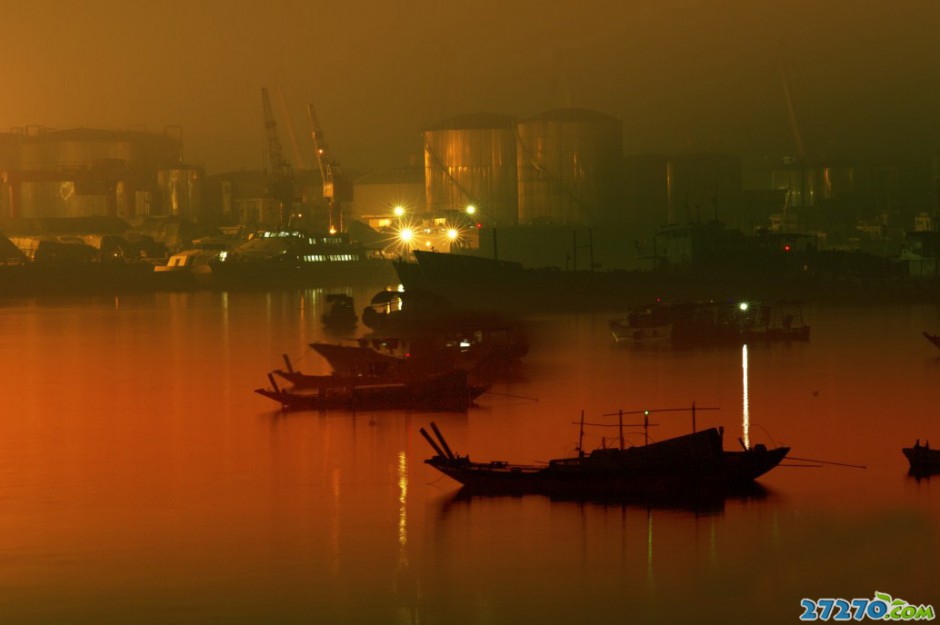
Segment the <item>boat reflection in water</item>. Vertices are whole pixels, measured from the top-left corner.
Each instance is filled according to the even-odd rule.
[[[583,494],[567,493],[558,494],[546,493],[545,496],[554,504],[569,504],[643,510],[668,510],[693,513],[697,515],[719,515],[725,512],[725,504],[730,501],[747,502],[768,500],[775,496],[774,492],[758,482],[749,482],[722,489],[688,489],[671,492],[642,492],[635,494],[601,494],[594,491],[589,491]],[[469,505],[475,500],[486,500],[509,496],[515,496],[519,493],[468,486],[462,486],[450,497],[443,501],[442,512],[446,513],[450,509],[459,505]]]

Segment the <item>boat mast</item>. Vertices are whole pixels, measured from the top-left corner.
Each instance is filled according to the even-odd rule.
[[[620,408],[618,412],[619,416],[619,432],[620,450],[623,451],[624,449],[624,443],[623,420],[623,410]]]
[[[584,424],[584,409],[582,409],[581,412],[580,424],[579,441],[578,449],[579,457],[584,457],[583,446]]]

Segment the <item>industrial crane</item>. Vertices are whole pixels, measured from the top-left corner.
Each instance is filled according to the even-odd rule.
[[[289,225],[294,201],[295,189],[295,181],[291,164],[284,159],[280,142],[278,138],[276,124],[267,89],[262,87],[262,101],[270,169],[266,183],[266,193],[268,197],[278,200],[281,204],[280,226]]]
[[[319,124],[313,104],[308,103],[307,111],[312,134],[314,148],[323,184],[323,197],[329,200],[329,218],[330,232],[335,233],[344,230],[343,215],[343,203],[353,200],[352,185],[345,177],[339,164],[333,159],[325,140],[323,131]]]

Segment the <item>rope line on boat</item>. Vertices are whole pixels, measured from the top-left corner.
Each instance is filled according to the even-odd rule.
[[[859,465],[814,459],[802,458],[787,456],[788,460],[817,463],[827,465],[840,466],[850,468],[867,469],[867,465]]]
[[[484,394],[494,395],[507,397],[517,399],[521,399],[536,402],[540,400],[536,397],[531,397],[512,394],[507,393],[503,393],[490,390],[485,390]]]
[[[751,427],[757,427],[765,433],[768,437],[775,447],[779,447],[782,445],[779,445],[767,429],[758,423],[753,421],[749,423]]]

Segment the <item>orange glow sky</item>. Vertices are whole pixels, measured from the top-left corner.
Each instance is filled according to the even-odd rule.
[[[857,2],[853,0],[769,2],[765,0],[583,0],[576,2],[481,0],[474,2],[343,2],[212,0],[129,3],[123,0],[5,2],[2,46],[7,89],[0,103],[0,129],[33,124],[58,128],[80,126],[114,128],[141,125],[152,131],[174,124],[184,127],[186,160],[203,165],[211,172],[261,166],[264,146],[259,87],[281,90],[297,121],[295,132],[301,150],[308,150],[302,105],[312,99],[338,159],[349,167],[365,169],[403,164],[421,150],[420,129],[448,116],[484,110],[525,116],[570,105],[596,109],[623,118],[625,153],[693,148],[745,152],[793,152],[779,67],[785,65],[807,148],[812,154],[934,152],[940,142],[940,5],[931,0]],[[284,123],[279,127],[286,154],[293,154]]]

